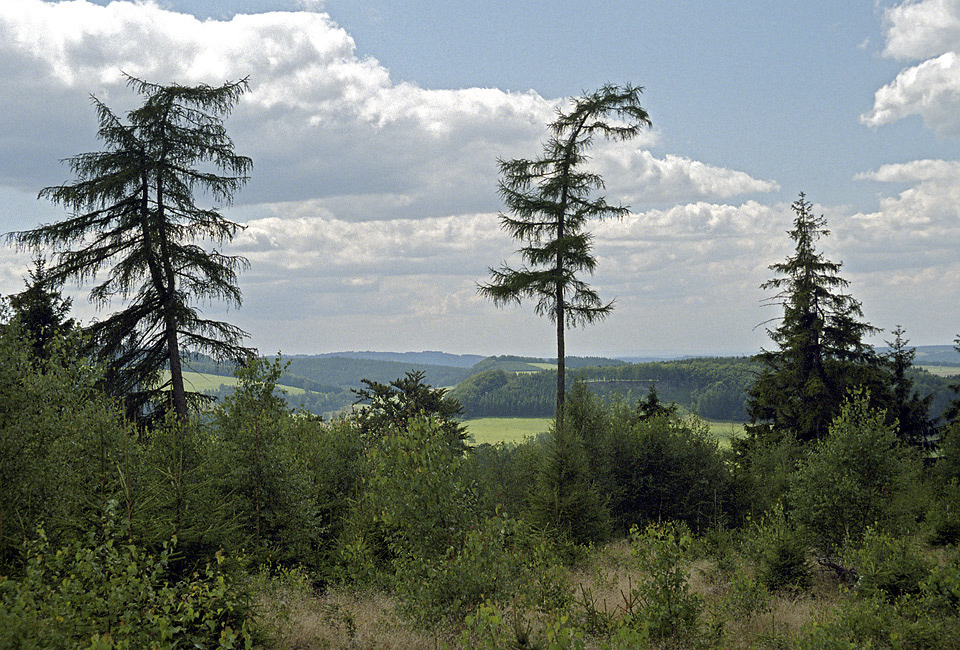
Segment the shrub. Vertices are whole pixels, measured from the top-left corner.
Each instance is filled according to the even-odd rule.
[[[225,558],[220,552],[204,568],[173,584],[168,582],[168,566],[175,549],[175,540],[167,544],[159,555],[151,555],[136,545],[125,542],[108,521],[106,539],[98,541],[93,535],[55,550],[50,545],[41,529],[38,540],[30,546],[24,574],[20,580],[0,579],[0,648],[62,649],[88,647],[106,650],[110,648],[154,648],[164,650],[184,647],[227,648],[250,648],[255,640],[246,590],[224,570]]]
[[[399,558],[396,563],[396,591],[401,601],[400,611],[409,619],[429,628],[461,622],[467,614],[488,599],[498,599],[512,592],[519,578],[520,566],[512,548],[513,538],[517,531],[517,522],[499,518],[487,518],[465,533],[461,542],[447,548],[444,554],[433,559],[410,555]]]
[[[778,503],[755,524],[747,536],[746,545],[746,553],[757,563],[757,579],[769,589],[796,591],[806,589],[811,583],[811,571],[807,556],[808,546],[806,536],[788,521],[782,505]]]
[[[309,474],[303,458],[298,457],[295,443],[286,424],[292,416],[282,398],[276,392],[276,383],[283,369],[281,363],[255,359],[237,370],[238,389],[215,410],[212,421],[214,466],[221,498],[228,506],[225,513],[236,532],[229,541],[232,549],[246,548],[256,563],[275,562],[315,564],[316,560],[317,518]]]
[[[914,526],[921,505],[917,495],[921,466],[915,451],[900,445],[894,425],[886,424],[885,412],[869,408],[869,396],[865,393],[855,393],[842,405],[840,414],[831,425],[827,436],[819,442],[794,476],[790,487],[789,498],[796,521],[808,531],[814,544],[824,552],[831,553],[840,548],[845,539],[859,540],[868,526],[875,525],[882,531],[898,534]]]
[[[921,554],[914,541],[907,537],[895,537],[877,530],[869,526],[863,536],[862,542],[855,548],[849,549],[844,555],[844,564],[853,568],[858,576],[857,589],[869,596],[877,596],[893,600],[905,594],[915,594],[920,592],[922,583],[929,574],[931,566]]]
[[[677,636],[695,637],[698,629],[698,618],[703,608],[703,601],[699,596],[690,592],[686,568],[693,539],[689,529],[681,523],[670,522],[663,524],[651,524],[642,530],[635,526],[631,530],[631,551],[643,573],[643,579],[632,587],[627,602],[625,615],[629,625],[646,630],[654,638]]]
[[[702,420],[689,421],[670,415],[653,417],[639,422],[628,428],[619,428],[619,436],[611,443],[615,446],[613,474],[615,487],[612,509],[619,526],[626,527],[636,522],[672,520],[682,521],[695,530],[705,529],[725,519],[733,504],[733,483],[730,469],[721,452],[717,441]]]

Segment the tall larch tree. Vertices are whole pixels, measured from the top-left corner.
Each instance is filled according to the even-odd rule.
[[[825,218],[814,214],[803,193],[792,205],[794,215],[793,228],[789,234],[795,245],[794,253],[783,262],[768,267],[779,276],[764,283],[760,288],[777,291],[769,303],[782,306],[783,314],[776,328],[766,330],[777,349],[763,351],[754,357],[762,366],[749,394],[748,411],[752,424],[768,424],[777,429],[793,432],[800,440],[819,439],[826,434],[830,423],[838,413],[849,388],[856,386],[875,387],[874,396],[881,400],[887,389],[886,378],[874,349],[862,340],[879,330],[864,321],[861,304],[845,291],[849,283],[839,275],[842,264],[829,261],[817,248],[818,239],[829,235]]]
[[[80,154],[66,160],[77,179],[72,183],[43,189],[39,195],[71,210],[72,214],[63,221],[8,235],[20,248],[53,249],[55,262],[46,272],[51,283],[97,281],[90,298],[103,308],[116,296],[127,302],[126,307],[87,327],[93,349],[107,364],[106,388],[125,399],[130,414],[141,414],[149,403],[166,403],[166,389],[173,409],[182,419],[188,416],[189,405],[182,374],[182,361],[189,352],[202,352],[219,359],[238,359],[252,352],[241,344],[247,333],[228,323],[204,318],[197,304],[218,299],[239,307],[241,299],[236,277],[249,264],[244,258],[202,248],[201,242],[217,246],[230,241],[242,226],[225,218],[217,207],[200,206],[197,193],[205,194],[215,206],[229,203],[248,178],[252,159],[237,154],[222,122],[249,86],[246,79],[217,86],[158,85],[128,76],[128,85],[145,98],[142,106],[128,113],[126,122],[93,96],[99,120],[98,138],[104,143],[104,151]],[[161,379],[164,369],[170,372],[165,382]]]
[[[498,306],[520,302],[525,298],[536,300],[536,314],[548,316],[556,325],[558,369],[556,415],[561,420],[565,391],[565,328],[587,324],[603,319],[613,309],[613,301],[605,302],[582,278],[582,273],[593,273],[597,261],[592,252],[592,235],[585,230],[588,220],[624,216],[629,209],[622,205],[609,205],[603,197],[593,197],[594,192],[604,187],[602,176],[584,169],[588,151],[597,135],[620,142],[633,138],[651,124],[647,111],[640,105],[641,87],[606,85],[594,92],[572,99],[569,111],[558,110],[557,119],[549,125],[550,135],[538,159],[499,160],[500,174],[499,191],[509,213],[500,215],[501,227],[514,238],[526,243],[519,251],[526,265],[516,270],[504,264],[500,269],[490,269],[491,281],[478,286],[479,293],[493,300]]]

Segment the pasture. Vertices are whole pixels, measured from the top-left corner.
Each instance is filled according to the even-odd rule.
[[[495,444],[499,442],[512,443],[522,442],[525,438],[534,436],[548,430],[552,423],[552,418],[503,418],[489,417],[466,420],[464,423],[475,444]],[[727,421],[714,421],[704,420],[708,423],[710,432],[719,440],[721,447],[729,447],[730,440],[743,434],[744,428],[743,423]]]

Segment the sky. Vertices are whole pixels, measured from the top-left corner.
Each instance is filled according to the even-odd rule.
[[[261,353],[306,354],[353,350],[555,355],[554,326],[527,303],[499,308],[476,293],[492,266],[519,265],[518,244],[499,228],[498,159],[536,158],[556,113],[572,98],[607,83],[640,85],[653,126],[628,143],[595,142],[588,165],[607,182],[602,196],[631,208],[625,219],[591,223],[598,269],[585,279],[616,308],[604,322],[568,331],[569,355],[751,354],[772,346],[766,332],[781,313],[760,286],[792,251],[790,206],[803,191],[831,230],[818,244],[827,258],[838,263],[868,322],[884,331],[870,341],[881,346],[899,324],[913,345],[951,344],[960,326],[960,0],[877,1],[765,0],[707,3],[690,0],[417,0],[158,0],[151,2],[0,0],[0,233],[30,229],[68,216],[62,208],[36,197],[41,188],[74,181],[64,159],[101,148],[91,94],[122,116],[141,100],[125,83],[123,72],[157,83],[212,84],[249,77],[250,88],[225,122],[238,152],[254,159],[251,178],[223,214],[246,227],[225,250],[248,257],[251,267],[241,275],[242,308],[202,305],[203,313],[241,326]],[[0,242],[0,296],[22,291],[32,255]],[[86,322],[122,305],[120,298],[100,312],[88,301],[88,285],[67,285],[76,316]]]

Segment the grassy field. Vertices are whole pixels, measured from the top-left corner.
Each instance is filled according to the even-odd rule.
[[[191,372],[183,372],[185,388],[189,391],[198,392],[202,392],[210,390],[217,390],[221,385],[236,386],[237,382],[237,378],[230,376],[210,375],[210,374]],[[292,395],[297,395],[305,393],[304,389],[282,385],[278,385],[279,388]],[[170,376],[168,372],[164,375],[164,379]]]
[[[552,418],[479,418],[465,421],[468,431],[473,438],[476,444],[504,442],[517,443],[527,437],[531,437],[547,430],[552,422]],[[711,433],[719,439],[721,446],[725,447],[729,445],[731,439],[743,434],[743,423],[733,422],[708,421]]]
[[[552,422],[552,418],[491,418],[474,419],[465,421],[468,431],[476,444],[504,442],[517,443],[527,437],[531,437],[547,430]]]
[[[922,369],[936,376],[945,377],[960,375],[960,366],[946,366],[924,365],[918,365],[917,367]]]

